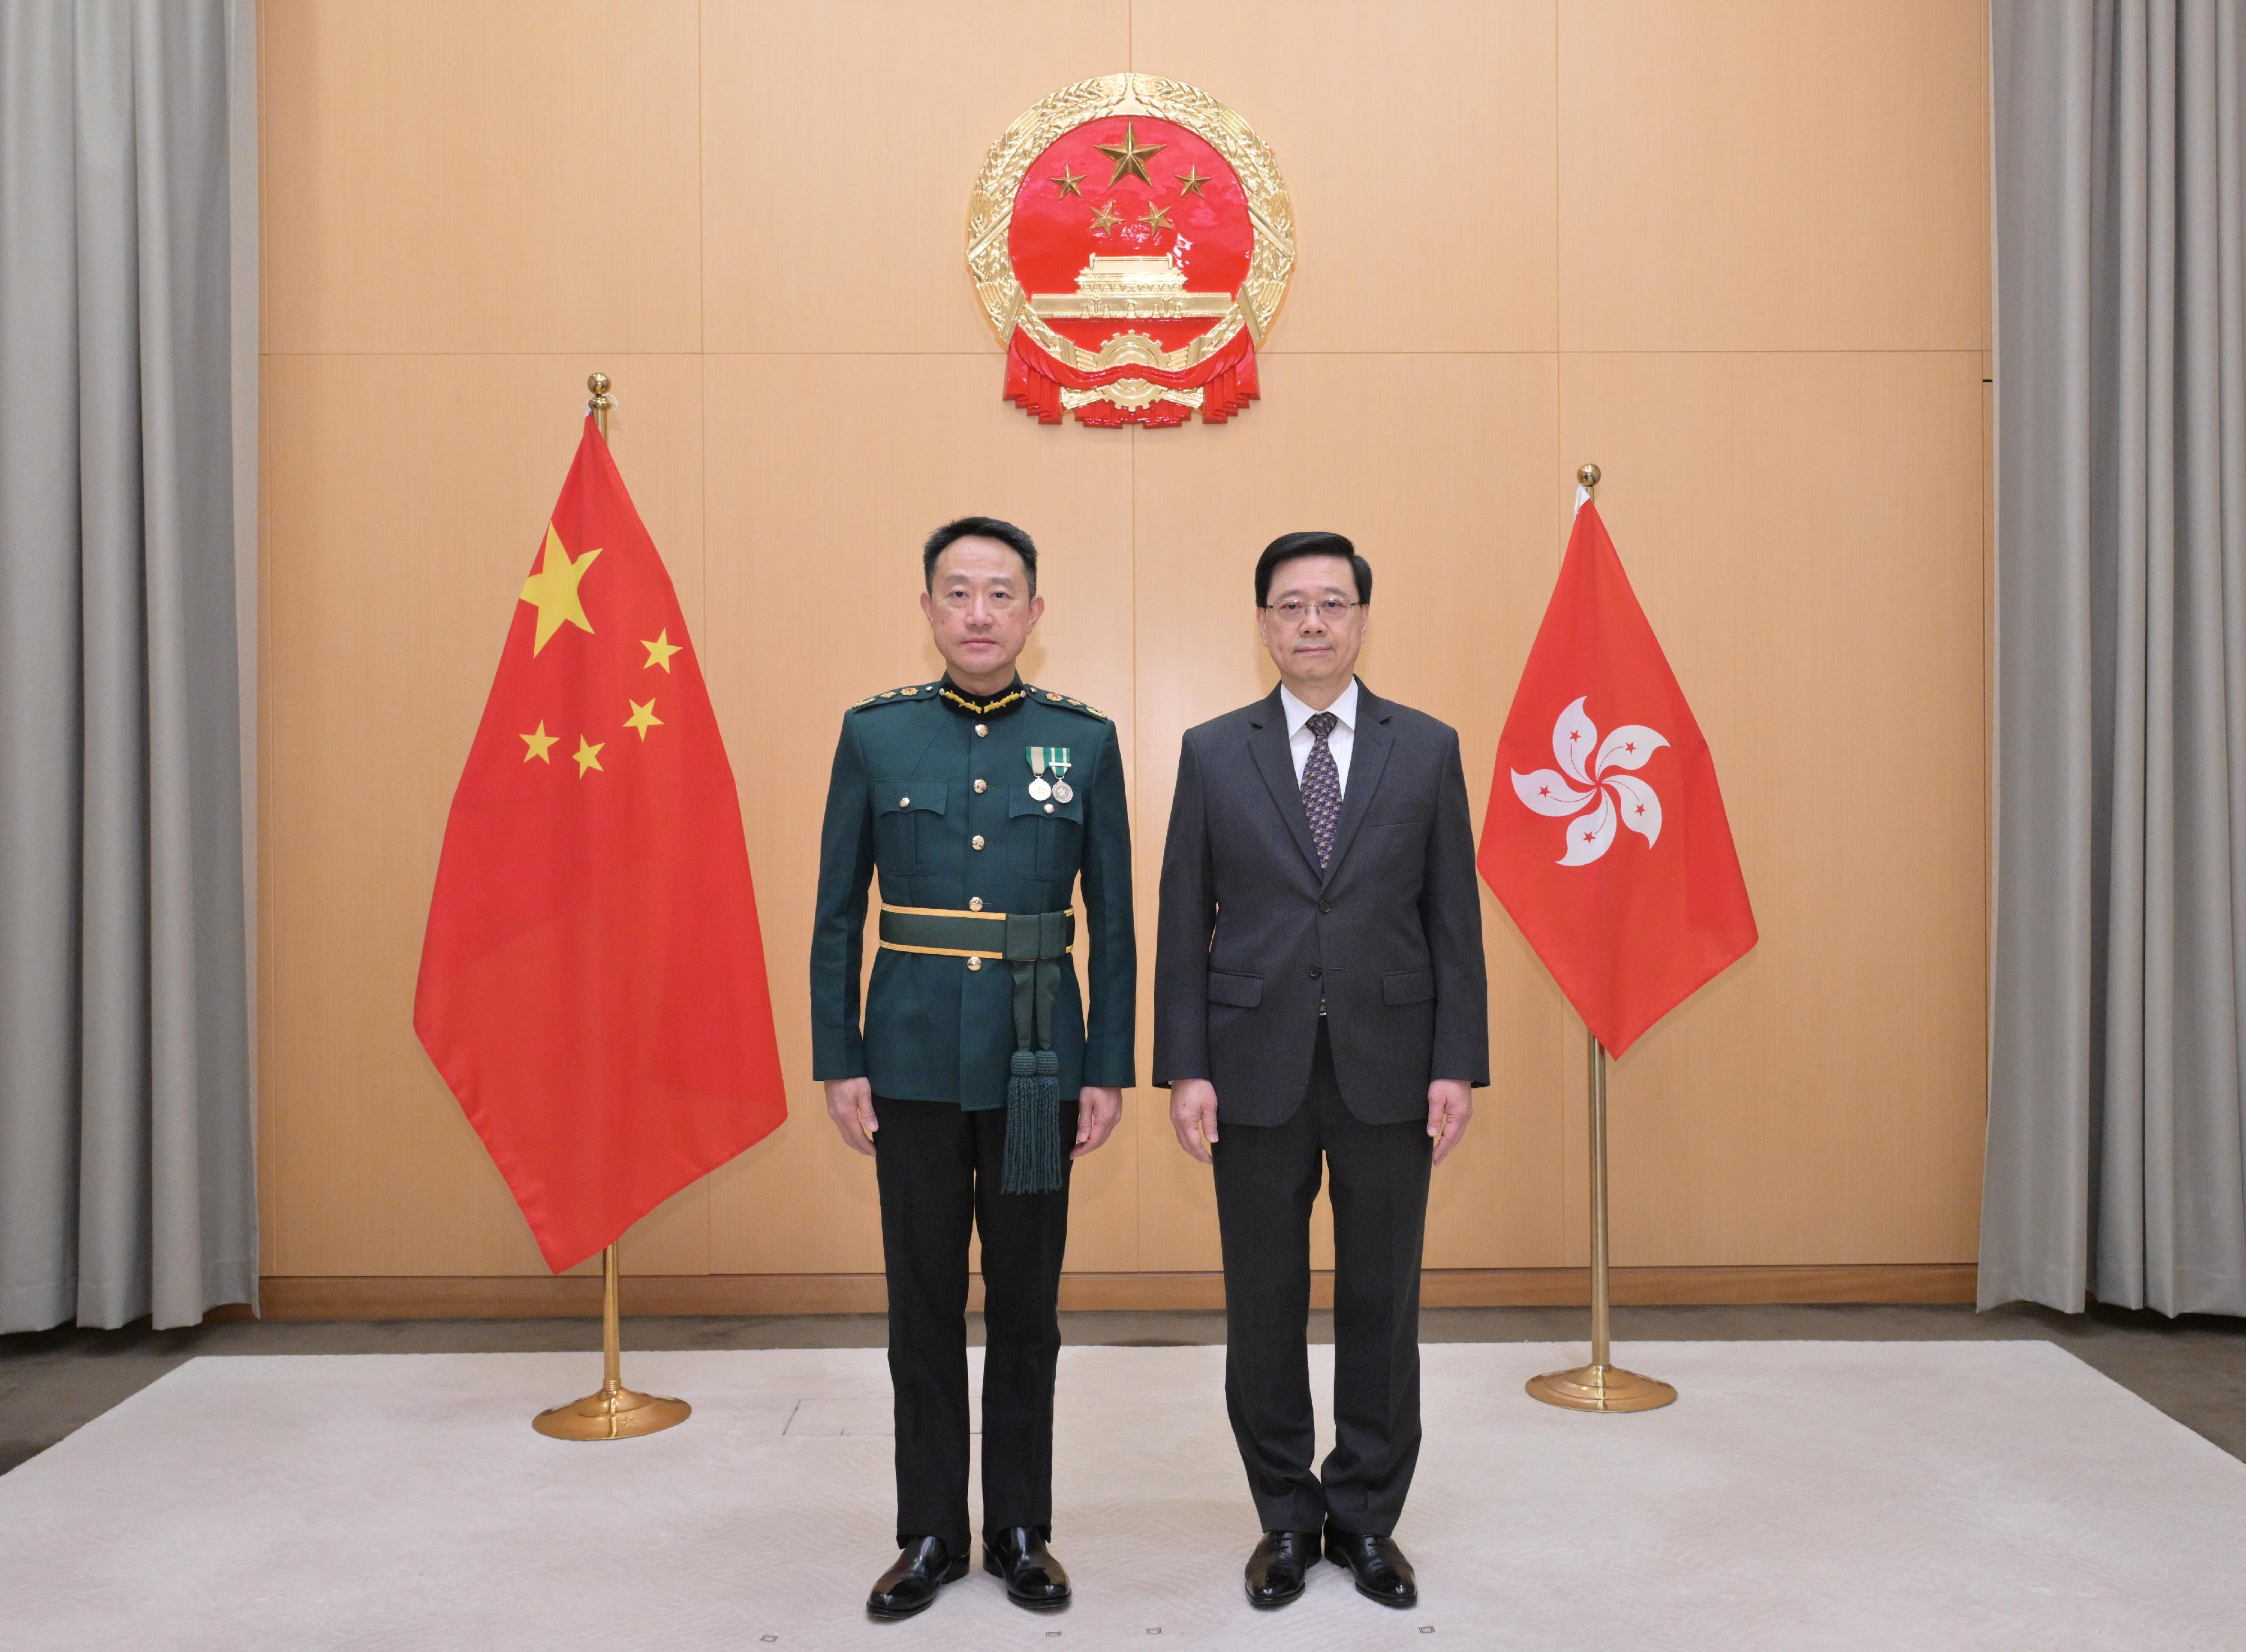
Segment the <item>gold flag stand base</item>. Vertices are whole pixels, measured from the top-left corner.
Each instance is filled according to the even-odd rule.
[[[532,1424],[540,1434],[561,1439],[587,1441],[636,1438],[673,1427],[691,1416],[691,1406],[681,1400],[650,1395],[624,1388],[620,1375],[619,1247],[611,1243],[602,1252],[604,1382],[599,1390],[578,1400],[539,1412]]]
[[[1538,1400],[1559,1407],[1592,1411],[1628,1412],[1658,1409],[1677,1400],[1678,1390],[1667,1383],[1609,1365],[1592,1364],[1533,1377],[1526,1385],[1527,1393]]]
[[[575,1440],[613,1439],[650,1434],[677,1425],[691,1416],[691,1405],[681,1400],[641,1393],[612,1382],[594,1393],[572,1403],[540,1412],[532,1421],[534,1430],[550,1438]]]
[[[1592,1339],[1590,1363],[1569,1370],[1537,1376],[1526,1383],[1526,1390],[1532,1398],[1562,1408],[1599,1412],[1629,1412],[1655,1410],[1676,1401],[1678,1391],[1670,1383],[1614,1366],[1610,1358],[1610,1310],[1608,1224],[1606,1099],[1606,1054],[1594,1032],[1589,1036],[1591,1172],[1591,1278]]]

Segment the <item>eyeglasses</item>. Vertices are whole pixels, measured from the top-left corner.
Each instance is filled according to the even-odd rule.
[[[1266,607],[1290,626],[1300,625],[1306,616],[1314,612],[1327,624],[1335,624],[1343,621],[1351,610],[1361,605],[1357,602],[1335,596],[1327,596],[1313,603],[1297,597],[1289,597]]]

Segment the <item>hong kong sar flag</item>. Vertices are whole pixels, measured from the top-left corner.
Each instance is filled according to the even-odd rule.
[[[1501,737],[1478,860],[1481,874],[1584,1021],[1610,1053],[1620,1056],[1666,1013],[1750,949],[1758,936],[1709,750],[1593,505],[1581,493],[1569,550]]]
[[[561,1272],[605,1246],[666,1197],[733,1157],[781,1123],[786,1108],[736,785],[672,583],[591,418],[521,591],[490,695],[451,809],[426,929],[414,1011],[415,1030],[507,1182],[549,1267]]]

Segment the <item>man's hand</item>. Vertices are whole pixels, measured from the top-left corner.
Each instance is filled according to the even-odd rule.
[[[1433,1164],[1439,1164],[1461,1138],[1473,1114],[1470,1084],[1460,1080],[1436,1079],[1429,1084],[1427,1132],[1433,1142]]]
[[[1170,1119],[1182,1149],[1203,1164],[1214,1163],[1209,1148],[1218,1139],[1217,1097],[1212,1082],[1203,1079],[1177,1080],[1171,1088]]]
[[[869,1078],[861,1078],[824,1081],[827,1112],[846,1142],[856,1152],[871,1157],[875,1152],[873,1138],[880,1126],[874,1110]]]
[[[1071,1159],[1083,1158],[1106,1143],[1120,1118],[1121,1094],[1120,1088],[1086,1085],[1080,1088],[1079,1125]]]

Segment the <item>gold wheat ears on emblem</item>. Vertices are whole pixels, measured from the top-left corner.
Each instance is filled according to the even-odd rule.
[[[1246,191],[1254,241],[1249,271],[1225,319],[1188,345],[1153,364],[1178,369],[1195,365],[1245,327],[1258,347],[1282,303],[1295,260],[1291,207],[1274,154],[1242,118],[1198,87],[1156,77],[1127,73],[1094,78],[1065,87],[1023,112],[992,146],[970,197],[968,231],[970,270],[988,318],[1003,341],[1019,325],[1046,351],[1080,368],[1113,365],[1058,335],[1031,311],[1012,269],[1006,242],[1015,195],[1029,167],[1058,135],[1134,98],[1151,113],[1193,129],[1222,154]]]

